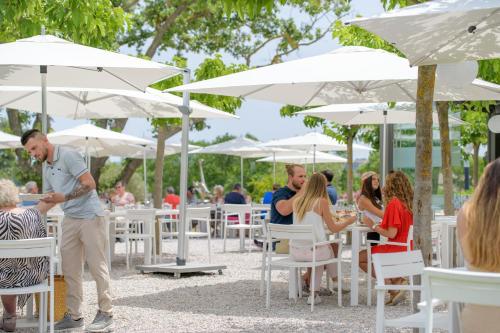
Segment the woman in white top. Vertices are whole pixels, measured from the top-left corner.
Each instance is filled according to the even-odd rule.
[[[313,225],[316,241],[326,241],[328,237],[325,230],[325,226],[333,233],[339,232],[349,225],[355,222],[356,216],[347,217],[338,223],[330,212],[330,201],[326,189],[326,177],[320,173],[315,173],[305,185],[303,194],[294,201],[293,206],[293,210],[294,224],[308,224]],[[312,261],[313,250],[309,241],[293,241],[290,245],[290,253],[293,259],[299,261]],[[326,266],[326,268],[331,278],[337,275],[335,263],[315,268],[315,294],[319,292],[322,274]],[[330,245],[324,245],[316,248],[316,260],[326,260],[335,256]],[[315,304],[321,301],[319,297],[315,295]],[[313,297],[310,297],[308,303],[309,305]]]

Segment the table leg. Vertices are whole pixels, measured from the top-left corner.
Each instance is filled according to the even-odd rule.
[[[149,265],[151,264],[151,260],[152,246],[151,238],[145,238],[144,241],[144,263],[145,265]],[[151,228],[152,227],[150,223],[145,223],[144,226],[144,232],[146,235],[150,235],[152,231]]]
[[[449,230],[446,223],[441,221],[440,225],[441,233],[441,265],[442,268],[449,268],[450,266],[450,260],[449,262],[450,254],[450,247]]]
[[[358,306],[358,288],[359,266],[359,259],[360,237],[360,231],[353,228],[352,233],[352,248],[351,246],[352,251],[351,272],[351,306]]]
[[[244,252],[245,250],[245,231],[244,229],[240,229],[239,231],[240,239],[240,252]]]

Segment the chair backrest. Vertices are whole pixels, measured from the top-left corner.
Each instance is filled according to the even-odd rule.
[[[156,214],[156,209],[133,209],[131,210],[127,210],[125,218],[129,220],[134,220],[138,221],[149,222],[149,223],[154,222]]]
[[[21,258],[46,257],[51,257],[55,256],[55,239],[52,237],[48,237],[44,238],[23,239],[17,240],[0,240],[0,258]]]
[[[188,207],[186,212],[187,220],[194,220],[201,219],[205,220],[206,219],[210,219],[211,207],[209,206],[205,206],[207,207]]]
[[[267,236],[269,240],[273,238],[279,239],[300,240],[309,240],[314,242],[313,225],[287,225],[281,224],[267,223],[269,232]]]
[[[500,273],[479,272],[451,269],[433,268],[429,267],[424,269],[423,276],[427,300],[438,299],[444,301],[458,302],[494,306],[500,306]]]
[[[377,279],[377,284],[384,285],[384,279],[390,278],[414,276],[422,274],[425,267],[421,251],[417,250],[415,251],[410,251],[390,253],[380,253],[372,255],[372,259]]]
[[[269,204],[260,204],[254,203],[251,205],[253,210],[270,210],[271,205]]]
[[[407,239],[407,250],[411,250],[411,245],[413,241],[414,237],[413,225],[412,224],[409,228]]]
[[[246,214],[246,213],[250,214],[253,207],[249,204],[223,204],[223,209],[226,214],[232,213],[237,214]]]

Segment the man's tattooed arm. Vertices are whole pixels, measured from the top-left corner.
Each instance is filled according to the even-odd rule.
[[[92,191],[93,188],[90,186],[86,184],[80,184],[74,191],[70,193],[65,195],[65,201],[71,200],[79,197],[91,191]]]

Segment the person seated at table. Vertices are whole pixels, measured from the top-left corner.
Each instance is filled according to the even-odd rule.
[[[0,240],[14,240],[47,237],[46,229],[42,219],[42,215],[51,207],[47,204],[40,201],[37,206],[30,208],[15,207],[19,201],[18,190],[12,181],[4,179],[0,179]],[[37,257],[36,258],[20,259],[13,258],[5,259],[0,259],[0,288],[13,288],[26,287],[38,284],[45,280],[49,272],[49,262],[47,257]],[[2,295],[1,299],[3,306],[3,316],[0,322],[0,329],[7,332],[11,332],[15,331],[16,325],[16,298],[18,307],[22,308],[26,303],[28,295]]]
[[[457,234],[464,258],[470,270],[476,271],[500,273],[500,157],[487,165],[470,200],[466,202],[458,214],[457,223]],[[487,333],[498,332],[500,325],[500,307],[466,304],[461,314],[461,333],[483,332]]]
[[[413,189],[406,175],[400,171],[391,171],[387,177],[383,193],[386,207],[381,224],[376,223],[369,218],[362,221],[374,231],[387,238],[389,242],[394,242],[406,244],[410,227],[413,225]],[[373,254],[380,253],[385,253],[402,252],[407,251],[406,245],[402,245],[380,244],[372,247],[371,251]],[[386,304],[395,305],[402,301],[405,297],[405,290],[398,291],[389,291],[389,299]],[[363,271],[367,272],[367,250],[361,250],[359,257],[359,266]],[[406,279],[400,277],[386,280],[386,284],[406,284]],[[373,277],[375,277],[374,269],[372,271]]]
[[[186,204],[189,205],[196,205],[198,204],[198,200],[195,193],[195,187],[193,186],[189,186],[187,189],[186,195],[187,197]]]
[[[135,198],[133,194],[125,190],[125,185],[122,181],[118,181],[115,186],[115,191],[116,193],[112,200],[114,205],[117,206],[123,206],[135,204]]]
[[[213,188],[213,195],[211,199],[211,203],[216,205],[218,206],[222,206],[220,205],[224,204],[224,187],[221,185],[215,185]]]
[[[325,229],[325,225],[333,233],[339,232],[349,225],[357,221],[355,216],[343,218],[341,222],[337,222],[330,211],[330,200],[327,193],[326,187],[327,181],[324,175],[320,173],[314,173],[305,185],[304,191],[295,200],[293,204],[293,224],[303,224],[312,225],[317,241],[322,242],[328,239]],[[312,242],[305,240],[294,240],[290,242],[290,254],[295,261],[312,261],[313,257]],[[323,272],[326,267],[328,275],[332,278],[337,276],[336,264],[334,263],[315,268],[315,290],[310,290],[311,294],[308,299],[307,303],[311,305],[312,299],[312,291],[316,294],[314,300],[315,304],[320,303],[319,291]],[[335,256],[330,245],[324,245],[316,247],[316,261],[327,260]]]
[[[242,193],[242,189],[241,184],[237,183],[233,185],[233,187],[232,191],[227,193],[225,197],[224,198],[224,203],[229,204],[246,204],[246,201],[244,196]]]
[[[360,195],[357,200],[358,209],[363,213],[363,219],[371,219],[375,223],[381,223],[383,216],[383,209],[382,194],[380,186],[379,177],[374,171],[370,171],[362,174],[361,179],[362,182]],[[375,232],[369,232],[366,239],[380,241],[380,235]],[[376,245],[373,242],[372,245]]]
[[[336,188],[332,185],[333,177],[334,176],[332,171],[327,169],[320,172],[326,177],[327,181],[327,192],[330,199],[332,205],[335,205],[337,201],[337,193]]]
[[[172,209],[176,209],[177,207],[180,203],[180,198],[179,196],[175,194],[175,190],[172,186],[168,186],[167,189],[167,194],[164,199],[163,202],[168,204],[170,205]]]
[[[29,194],[38,194],[39,190],[36,182],[34,181],[30,181],[25,184],[24,189],[24,193]],[[24,200],[26,201],[21,201],[20,205],[24,207],[28,207],[37,205],[39,201],[37,200]]]
[[[265,204],[271,204],[274,193],[281,188],[281,185],[276,183],[272,185],[272,191],[268,191],[264,193],[262,200],[262,203]]]

